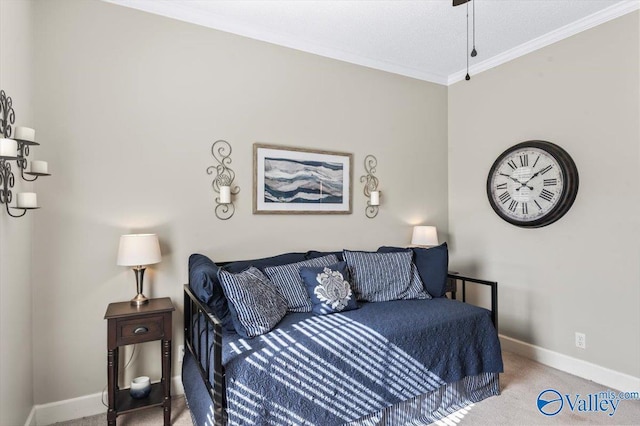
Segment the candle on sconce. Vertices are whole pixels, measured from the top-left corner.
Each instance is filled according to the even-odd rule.
[[[35,160],[30,162],[30,172],[33,173],[44,174],[48,174],[48,163],[45,161],[41,161]]]
[[[370,205],[374,206],[378,206],[380,203],[380,191],[371,191],[370,196]]]
[[[19,208],[37,208],[37,197],[36,193],[30,192],[26,192],[24,193],[17,193],[17,199],[16,206]]]
[[[231,193],[230,186],[220,186],[220,203],[223,204],[230,204],[231,202]]]
[[[0,138],[0,158],[10,159],[17,158],[18,155],[17,150],[17,141],[12,139],[4,138]]]
[[[16,127],[14,136],[16,140],[17,139],[31,142],[35,142],[35,130],[31,128],[25,127]]]

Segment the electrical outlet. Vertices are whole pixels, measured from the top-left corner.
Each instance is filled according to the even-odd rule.
[[[586,349],[586,335],[583,333],[576,332],[575,335],[575,343],[576,347],[583,349]]]
[[[179,355],[178,353],[179,359],[179,363],[181,363],[183,362],[183,358],[185,353],[185,350],[184,345],[179,345]]]

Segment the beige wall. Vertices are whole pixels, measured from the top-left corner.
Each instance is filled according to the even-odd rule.
[[[436,224],[445,238],[447,234],[447,91],[445,87],[356,66],[96,1],[49,1],[36,3],[36,101],[39,129],[48,143],[41,148],[50,162],[53,174],[41,195],[42,210],[36,215],[34,230],[34,299],[36,402],[41,404],[102,391],[106,380],[106,323],[103,318],[107,303],[131,299],[134,293],[134,273],[114,264],[119,235],[134,231],[158,232],[163,250],[163,262],[149,269],[145,294],[152,297],[170,296],[177,305],[182,305],[181,286],[187,279],[187,258],[192,252],[204,252],[218,261],[272,255],[291,250],[356,248],[374,249],[383,244],[409,244],[412,223]],[[351,215],[290,216],[251,215],[252,145],[256,141],[354,153],[354,209]],[[227,139],[233,146],[232,165],[242,192],[236,197],[236,215],[227,222],[215,219],[211,178],[205,169],[215,163],[209,151],[215,139]],[[364,217],[365,200],[359,178],[364,172],[363,161],[366,154],[376,154],[383,204],[376,220]],[[159,349],[155,347],[138,360],[128,374],[159,373]],[[182,337],[181,308],[174,316],[175,356]]]
[[[477,272],[480,276],[499,281],[501,332],[508,336],[640,378],[640,245],[638,180],[640,133],[639,12],[634,12],[473,77],[471,81],[459,83],[449,87],[449,206],[453,253],[452,264],[459,270]],[[492,163],[503,150],[519,142],[531,139],[549,140],[562,146],[573,156],[580,174],[580,188],[574,205],[565,217],[550,226],[539,229],[521,229],[503,221],[490,209],[485,190],[486,178]],[[574,331],[586,333],[587,350],[575,348]]]
[[[33,404],[32,329],[32,296],[31,273],[33,264],[31,255],[32,231],[34,212],[22,218],[9,218],[4,205],[0,205],[0,411],[0,425],[15,425],[24,423]],[[32,1],[0,1],[0,88],[12,97],[17,126],[35,127],[32,84],[32,72],[33,68],[32,25],[33,18]],[[13,194],[32,190],[33,185],[22,181],[18,172]],[[11,161],[12,171],[17,172],[16,162]],[[33,149],[34,154],[39,150]]]

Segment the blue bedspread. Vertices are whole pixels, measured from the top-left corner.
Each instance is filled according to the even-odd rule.
[[[435,389],[444,384],[482,373],[497,373],[503,370],[499,341],[488,310],[443,298],[418,300],[366,303],[356,310],[334,315],[288,314],[274,331],[253,339],[244,339],[234,334],[224,337],[223,362],[226,371],[229,424],[307,424],[336,425],[357,419],[365,415]]]
[[[499,341],[488,310],[443,298],[430,300],[395,301],[363,304],[360,309],[332,315],[288,314],[271,333],[252,339],[244,339],[234,334],[224,336],[223,363],[226,373],[227,401],[229,424],[294,424],[339,425],[433,390],[445,384],[482,373],[503,372],[503,366]]]

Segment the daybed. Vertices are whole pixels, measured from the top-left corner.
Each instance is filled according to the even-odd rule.
[[[183,362],[182,380],[194,423],[198,425],[250,424],[317,425],[376,425],[429,424],[469,404],[500,393],[498,373],[504,371],[496,328],[497,310],[497,283],[447,274],[448,254],[445,244],[431,249],[409,249],[384,247],[369,255],[358,251],[290,253],[265,259],[215,264],[203,255],[191,255],[189,262],[189,284],[184,286],[185,356]],[[296,301],[282,285],[297,280],[307,284],[315,277],[335,276],[335,270],[342,271],[353,291],[343,303],[328,303],[320,293],[309,290],[304,301]],[[466,282],[491,285],[492,311],[443,297],[447,280],[463,280],[463,301]],[[369,279],[403,280],[407,273],[411,284],[398,293],[362,286]],[[257,292],[252,300],[269,306],[245,312],[236,299],[245,288]],[[409,255],[411,270],[385,263],[390,255],[373,255],[393,252],[400,263]],[[286,301],[285,313],[269,318],[281,299]],[[229,283],[248,275],[255,281],[241,281],[238,287],[229,287]],[[257,328],[245,327],[248,315]],[[369,263],[353,263],[360,258],[369,259]],[[330,266],[316,266],[324,262],[335,262]],[[340,312],[332,313],[331,307],[338,307]],[[366,276],[371,269],[375,277]]]

